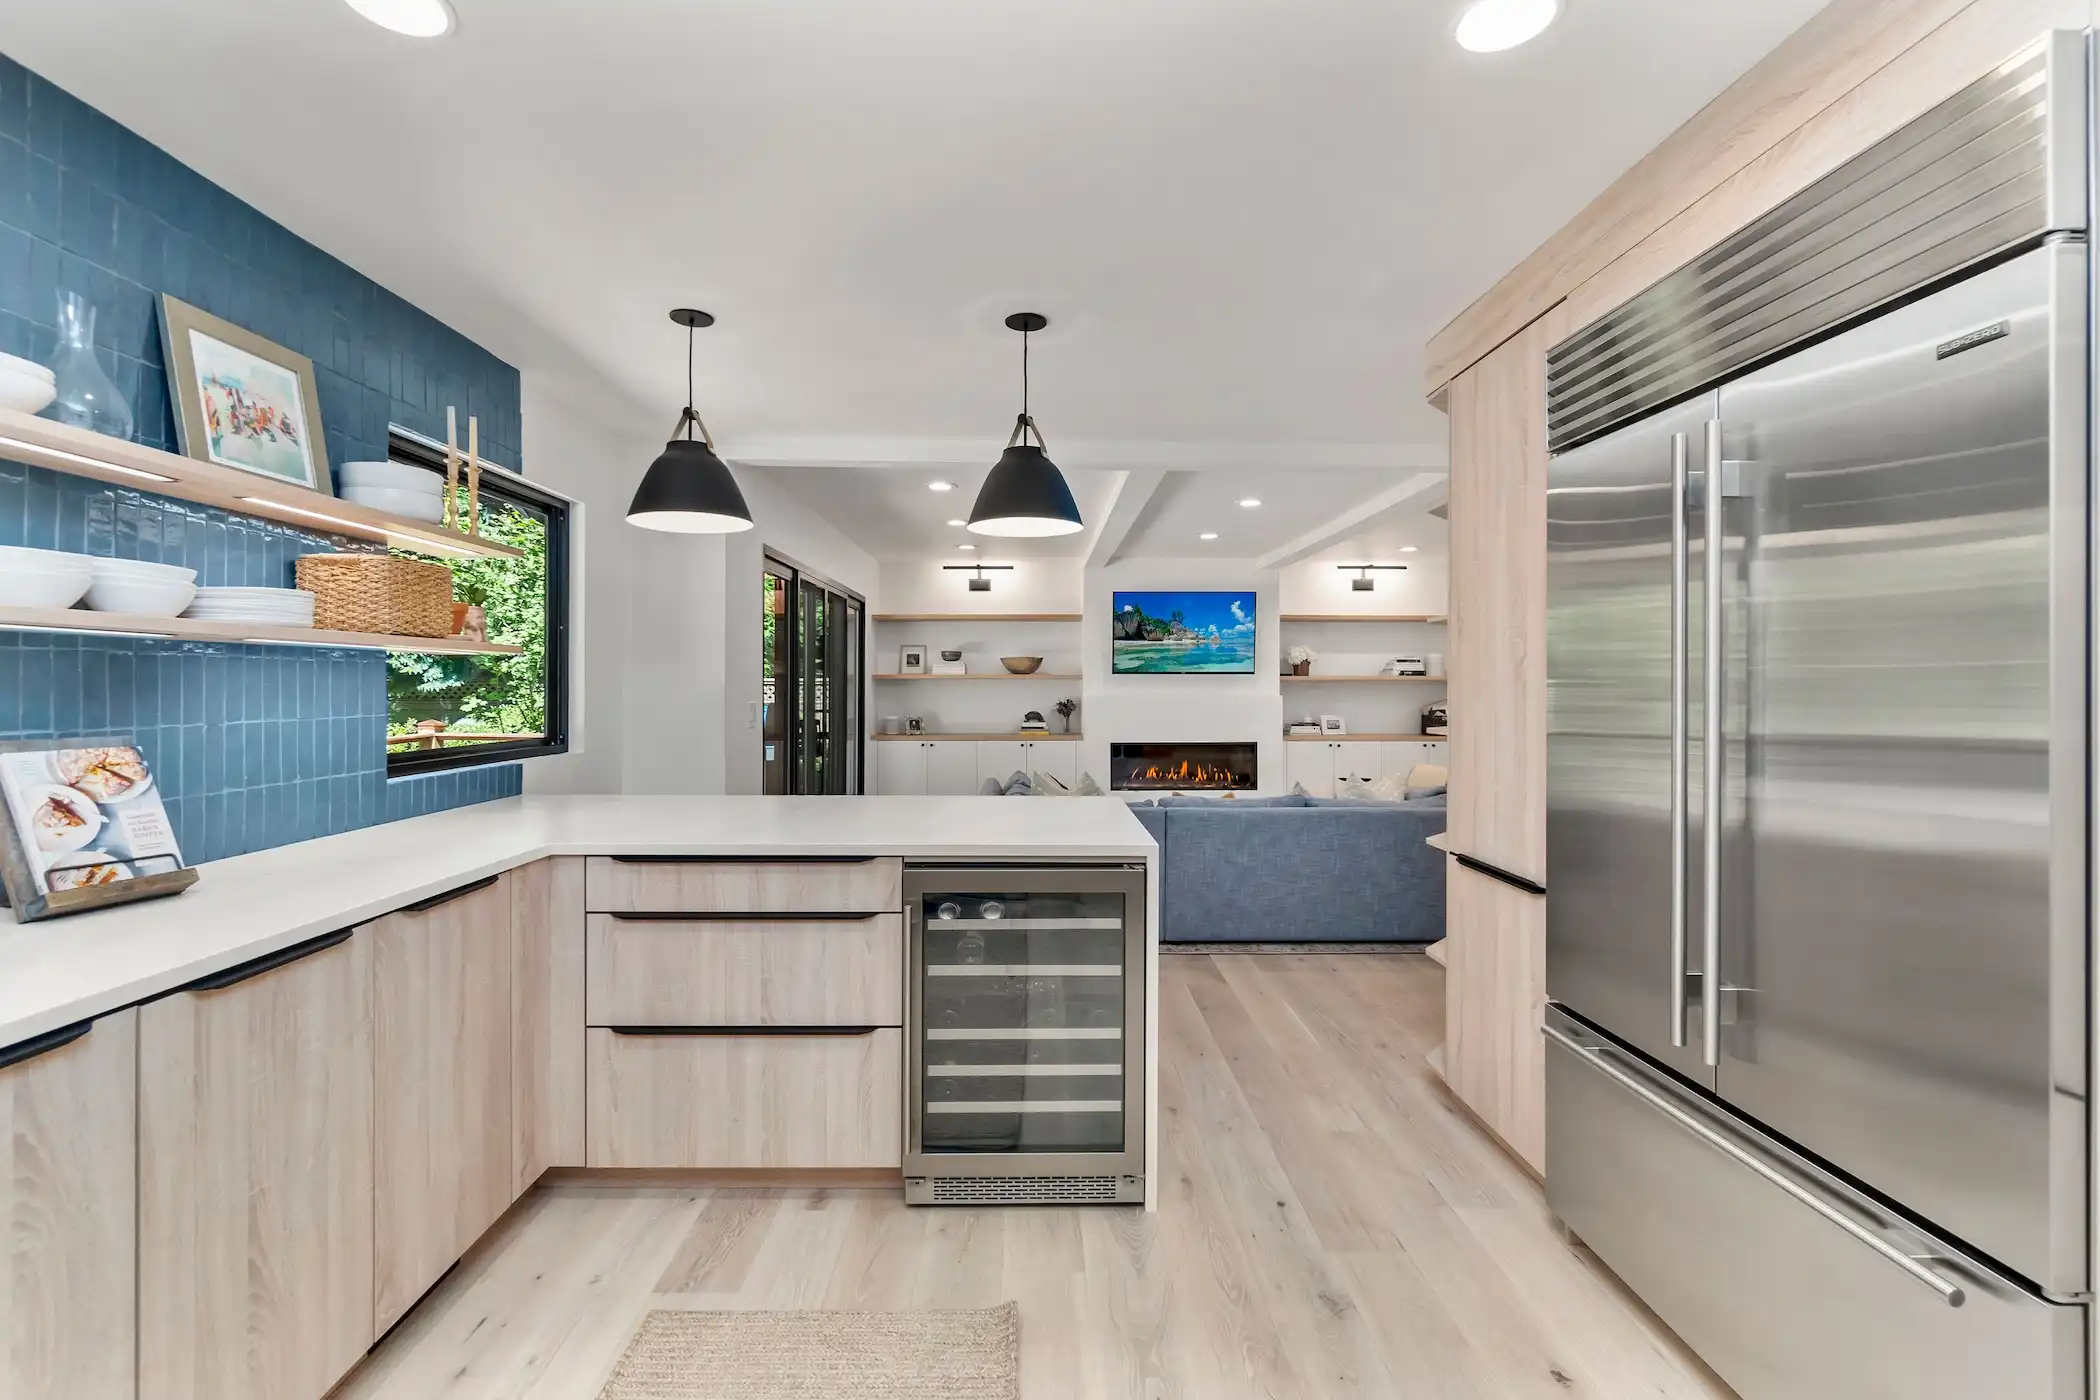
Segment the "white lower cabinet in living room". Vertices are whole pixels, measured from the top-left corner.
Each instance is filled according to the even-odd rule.
[[[977,744],[970,742],[934,742],[929,744],[927,794],[935,796],[967,796],[977,794],[980,784],[978,773]]]
[[[1308,796],[1333,797],[1342,788],[1352,783],[1360,787],[1371,781],[1406,776],[1416,763],[1444,764],[1443,742],[1358,740],[1291,741],[1286,743],[1286,788],[1302,787]]]
[[[82,1034],[77,1026],[0,1052],[0,1271],[0,1396],[12,1400],[113,1400],[133,1394],[136,1361],[137,1169],[136,1138],[137,1010],[127,1009],[99,1017]]]
[[[881,796],[927,795],[930,743],[914,740],[890,740],[873,744],[876,756],[876,790]]]
[[[371,939],[345,930],[218,974],[143,1006],[139,1011],[138,1198],[138,1400],[319,1400],[374,1342],[372,1117],[374,1104]]]

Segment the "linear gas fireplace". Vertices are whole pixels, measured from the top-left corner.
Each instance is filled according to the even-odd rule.
[[[1115,790],[1254,790],[1258,785],[1256,743],[1111,743],[1111,787]]]

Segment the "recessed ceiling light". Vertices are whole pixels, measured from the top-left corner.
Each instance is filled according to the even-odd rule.
[[[928,482],[928,489],[935,492],[947,492],[954,490],[954,483],[942,480]]]
[[[959,550],[966,551],[973,551],[977,549],[977,546],[970,544],[963,544],[958,546]]]
[[[1418,552],[1418,547],[1414,546],[1403,546],[1400,550],[1401,553],[1411,553]]]
[[[1497,52],[1516,47],[1536,37],[1554,22],[1562,9],[1562,0],[1475,0],[1458,21],[1454,36],[1461,47],[1474,52]]]
[[[425,38],[443,37],[456,28],[456,17],[448,0],[347,0],[348,4],[361,16],[390,31],[410,37]]]
[[[1262,503],[1260,499],[1252,497],[1240,499],[1238,505],[1242,508],[1251,509],[1260,507]]]
[[[950,519],[946,522],[949,527],[965,527],[967,523],[964,519]]]
[[[1204,532],[1199,535],[1199,539],[1206,541],[1215,541],[1218,537],[1217,532]]]

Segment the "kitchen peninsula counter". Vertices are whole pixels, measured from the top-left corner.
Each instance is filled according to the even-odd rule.
[[[910,861],[1143,862],[1152,868],[1150,905],[1157,907],[1156,844],[1123,803],[1115,798],[526,796],[405,820],[204,864],[198,884],[179,896],[28,925],[0,923],[0,1048],[181,988],[191,981],[551,856],[637,856],[706,858],[884,856]]]

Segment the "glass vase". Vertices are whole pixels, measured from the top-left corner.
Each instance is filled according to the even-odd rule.
[[[93,346],[97,308],[78,293],[62,291],[58,295],[58,348],[51,364],[58,394],[47,412],[58,421],[125,440],[134,436],[133,410],[99,362]]]

